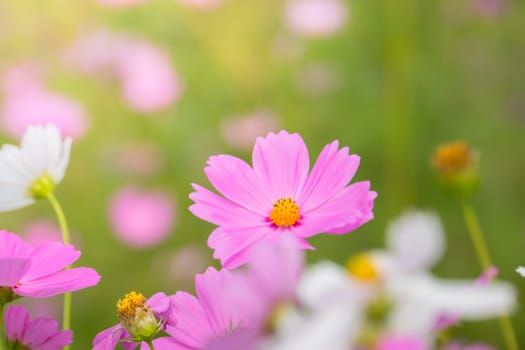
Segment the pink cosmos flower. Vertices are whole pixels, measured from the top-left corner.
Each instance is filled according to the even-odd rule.
[[[244,317],[250,309],[243,294],[243,280],[231,271],[225,269],[218,271],[209,266],[206,272],[195,277],[195,287],[198,298],[184,292],[179,292],[170,297],[172,305],[171,314],[172,323],[167,325],[166,331],[174,340],[176,345],[171,349],[176,350],[217,350],[222,349],[241,350],[253,350],[254,346],[251,325],[249,319]]]
[[[333,35],[343,27],[347,19],[347,9],[344,3],[340,0],[290,0],[286,8],[285,19],[289,29],[293,32],[300,35],[311,37],[324,37]]]
[[[58,350],[72,343],[73,332],[69,330],[58,331],[58,323],[53,319],[40,317],[30,320],[29,312],[22,306],[9,306],[5,312],[5,328],[8,344],[17,349],[42,350]]]
[[[279,123],[275,115],[270,111],[262,109],[256,111],[252,114],[245,117],[236,117],[225,120],[222,124],[221,129],[223,137],[230,146],[236,149],[243,150],[247,150],[251,148],[255,140],[258,135],[265,134],[276,129]]]
[[[62,270],[78,259],[81,253],[71,245],[66,245],[60,242],[54,242],[44,243],[34,247],[22,241],[17,235],[4,231],[0,231],[0,287],[6,287],[19,296],[41,298],[52,296],[66,292],[70,292],[96,285],[101,278],[94,269],[82,267],[77,267],[66,270]]]
[[[137,346],[137,342],[141,343],[141,350],[149,350],[149,346],[145,342],[141,342],[139,340],[131,341],[132,337],[126,328],[120,323],[118,324],[98,333],[93,340],[93,350],[107,350],[114,349],[120,341],[122,347],[127,350],[134,350]],[[148,298],[145,304],[151,309],[157,322],[164,326],[171,323],[170,316],[170,299],[163,293],[159,292]],[[173,341],[168,337],[164,337],[153,340],[154,348],[160,350],[164,350],[173,349]],[[137,322],[142,322],[140,319],[132,315]],[[129,340],[127,341],[121,341],[122,340]]]
[[[167,54],[160,49],[149,44],[138,40],[130,40],[120,51],[116,61],[116,69],[122,81],[124,98],[131,107],[136,110],[142,112],[156,112],[165,108],[180,98],[182,91],[182,85],[172,66],[170,59]]]
[[[195,203],[189,208],[192,213],[202,219],[218,225],[209,238],[208,245],[215,250],[214,257],[220,259],[224,267],[233,268],[247,262],[249,249],[258,242],[279,242],[285,233],[290,233],[296,238],[297,246],[303,249],[313,248],[305,239],[323,232],[333,234],[343,234],[351,231],[373,218],[372,207],[376,193],[370,190],[370,184],[367,180],[347,186],[357,170],[360,158],[356,155],[349,155],[347,146],[339,150],[338,140],[324,147],[310,173],[308,151],[303,140],[299,135],[282,131],[278,134],[269,133],[266,138],[257,138],[252,156],[253,168],[238,158],[226,155],[213,156],[209,160],[205,171],[211,183],[224,197],[218,195],[196,184],[192,184],[196,191],[189,195]]]
[[[149,192],[133,187],[125,187],[117,192],[113,197],[110,204],[109,213],[109,218],[114,231],[116,235],[120,240],[129,245],[137,248],[154,246],[164,240],[173,228],[174,204],[171,198],[167,193],[159,191],[153,191]]]

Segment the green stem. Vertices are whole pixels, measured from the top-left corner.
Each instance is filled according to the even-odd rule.
[[[153,343],[151,339],[147,340],[146,342],[149,346],[150,350],[155,350]]]
[[[1,303],[0,304],[0,350],[4,350],[4,346],[6,342],[4,326],[4,310],[5,304]]]
[[[463,200],[461,203],[464,218],[474,246],[478,258],[483,270],[485,270],[493,266],[492,260],[477,216],[472,204],[467,200]],[[516,336],[512,324],[508,315],[501,315],[499,318],[500,327],[508,350],[518,350],[519,348]]]
[[[61,206],[56,198],[52,192],[47,198],[54,210],[58,220],[60,227],[62,235],[62,240],[64,244],[70,244],[70,238],[69,231],[65,215]],[[67,330],[71,329],[71,304],[72,296],[71,292],[64,293],[63,312],[63,330]],[[69,350],[69,346],[62,348],[65,350]],[[67,269],[71,268],[71,265],[65,268]]]

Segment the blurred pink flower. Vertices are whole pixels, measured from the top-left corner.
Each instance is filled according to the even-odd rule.
[[[63,270],[79,258],[81,254],[71,245],[66,245],[60,242],[54,242],[44,243],[35,247],[22,241],[17,235],[4,231],[0,231],[0,287],[8,287],[17,295],[28,297],[42,298],[86,288],[97,284],[101,278],[92,268],[79,267]]]
[[[203,10],[207,10],[212,9],[216,7],[224,1],[225,0],[178,0],[179,3],[184,5]]]
[[[426,345],[424,340],[413,337],[407,336],[386,336],[379,341],[374,350],[430,350],[430,348]]]
[[[169,274],[169,280],[173,283],[173,279],[180,281],[193,281],[195,275],[205,269],[209,264],[208,254],[198,245],[187,245],[169,254],[169,261],[164,261],[164,269],[166,269]]]
[[[168,193],[159,191],[144,191],[140,189],[132,187],[126,187],[121,189],[115,194],[111,200],[109,211],[109,219],[114,232],[119,239],[130,246],[138,248],[150,247],[158,244],[164,240],[173,228],[174,218],[174,203]]]
[[[285,19],[289,30],[299,35],[311,37],[324,37],[333,35],[341,29],[347,20],[347,9],[344,3],[340,0],[289,0],[285,14]]]
[[[29,312],[22,306],[16,306],[12,305],[7,307],[5,314],[5,331],[7,338],[8,344],[12,348],[21,349],[58,350],[72,343],[73,333],[71,330],[67,330],[59,331],[57,322],[53,319],[40,317],[30,320]]]
[[[22,235],[27,243],[31,244],[35,246],[48,242],[59,241],[61,240],[61,234],[60,230],[58,226],[52,222],[48,220],[37,220],[39,221],[34,221],[27,225],[23,231]]]
[[[98,0],[100,4],[110,7],[121,8],[131,7],[137,5],[139,5],[145,2],[147,0]]]
[[[247,150],[253,147],[256,138],[260,135],[266,134],[277,129],[279,125],[279,123],[275,115],[270,111],[261,109],[250,115],[243,117],[233,117],[224,121],[221,126],[221,130],[224,140],[233,148],[241,150]]]
[[[251,247],[260,242],[280,242],[284,237],[283,233],[291,233],[296,239],[297,247],[303,249],[313,248],[305,239],[323,232],[331,234],[343,234],[352,231],[373,218],[373,202],[377,194],[370,190],[370,181],[363,181],[347,186],[357,170],[360,159],[358,155],[349,155],[347,146],[339,150],[338,140],[324,147],[310,173],[310,161],[307,147],[299,134],[290,134],[283,130],[277,134],[271,133],[264,138],[257,138],[252,156],[253,168],[241,159],[227,155],[219,155],[210,157],[205,171],[210,182],[222,195],[218,195],[194,183],[195,192],[189,194],[194,203],[189,210],[196,216],[219,226],[209,237],[208,244],[214,251],[214,257],[221,260],[222,265],[226,268],[234,268],[246,262]]]
[[[340,82],[341,73],[336,69],[330,65],[321,63],[315,63],[302,68],[295,77],[295,83],[299,90],[307,95],[316,96],[322,95],[335,89],[340,85],[341,81]]]
[[[488,16],[495,17],[500,15],[504,13],[506,9],[506,0],[474,0],[474,6],[477,11],[482,14]]]
[[[182,84],[179,79],[172,66],[169,56],[159,48],[137,40],[130,40],[122,49],[117,57],[116,66],[117,73],[122,80],[124,97],[128,104],[134,109],[141,112],[156,112],[165,108],[179,99],[182,93]]]
[[[20,138],[30,125],[45,125],[49,123],[54,124],[61,132],[62,136],[69,136],[76,139],[84,135],[88,127],[88,122],[84,109],[75,101],[69,97],[46,90],[43,84],[41,73],[36,66],[20,64],[14,67],[6,73],[4,80],[5,97],[2,112],[2,128],[13,137]]]

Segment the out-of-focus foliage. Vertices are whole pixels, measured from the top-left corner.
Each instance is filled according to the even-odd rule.
[[[514,282],[525,293],[525,282],[513,269],[524,262],[525,190],[525,4],[509,0],[426,1],[406,0],[344,1],[347,12],[341,28],[324,36],[304,37],[286,25],[286,0],[226,0],[209,9],[194,8],[176,0],[152,0],[127,8],[107,7],[93,0],[76,1],[64,0],[33,1],[5,0],[0,3],[0,73],[3,85],[8,69],[21,61],[36,64],[43,73],[46,89],[75,99],[85,110],[89,128],[74,144],[69,169],[56,194],[63,203],[77,246],[84,252],[79,264],[93,267],[103,276],[99,286],[74,294],[73,326],[76,331],[74,349],[87,349],[95,333],[116,323],[115,301],[131,289],[150,295],[159,290],[169,293],[192,288],[192,274],[213,263],[205,242],[213,227],[188,212],[190,182],[207,183],[203,171],[208,155],[230,153],[250,159],[246,141],[233,138],[281,128],[301,134],[316,157],[322,146],[335,139],[362,157],[357,179],[370,179],[379,196],[375,202],[375,219],[355,232],[337,237],[319,236],[313,239],[317,252],[307,254],[310,262],[328,258],[340,262],[358,252],[382,245],[386,223],[409,206],[435,209],[442,216],[448,236],[448,251],[434,273],[444,278],[474,278],[481,273],[457,204],[441,194],[430,165],[430,155],[440,142],[464,139],[478,151],[481,183],[479,192],[474,197],[493,257],[500,270],[500,278]],[[122,44],[119,40],[132,40],[162,49],[177,76],[173,102],[154,111],[130,105],[122,92],[123,79],[110,70],[88,75],[73,64],[68,53],[78,40],[98,31],[116,39],[92,53],[102,55]],[[152,190],[166,190],[174,199],[174,225],[169,236],[157,247],[139,248],[127,246],[114,235],[107,215],[111,197],[126,185]],[[36,219],[55,219],[47,203],[43,202],[24,210],[0,214],[0,227],[20,234]],[[491,322],[462,325],[462,332],[473,339],[501,345],[499,329]],[[512,317],[518,331],[525,325],[523,311]],[[1,137],[2,142],[18,143],[5,132]],[[241,123],[240,118],[254,118],[263,115],[263,120]],[[148,72],[134,81],[139,86],[149,78]],[[1,107],[7,102],[7,93],[3,91]]]

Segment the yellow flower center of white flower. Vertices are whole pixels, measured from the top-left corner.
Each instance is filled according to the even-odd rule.
[[[374,282],[379,280],[381,276],[380,272],[373,260],[368,254],[361,254],[356,256],[349,259],[346,265],[346,268],[351,277],[359,281],[364,282]]]
[[[43,175],[33,181],[29,189],[29,192],[32,197],[36,199],[45,199],[49,197],[53,192],[55,188],[55,183],[52,177],[45,173]]]
[[[290,196],[286,198],[282,198],[277,201],[273,204],[273,208],[271,212],[269,217],[272,223],[279,227],[283,227],[287,228],[293,226],[298,222],[300,218],[300,214],[299,207],[296,203]]]
[[[119,299],[117,303],[117,311],[118,317],[121,323],[126,329],[132,337],[145,340],[146,339],[150,339],[160,330],[161,326],[150,307],[146,303],[147,300],[143,294],[132,291],[125,295],[123,299]]]

